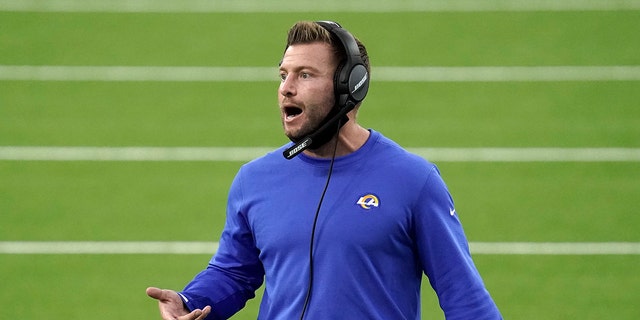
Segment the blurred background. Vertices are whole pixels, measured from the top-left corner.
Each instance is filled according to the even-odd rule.
[[[373,68],[371,88],[358,116],[360,124],[377,130],[437,164],[453,196],[479,270],[506,319],[638,319],[640,243],[638,205],[640,191],[640,1],[526,1],[522,0],[432,1],[159,1],[0,0],[0,305],[0,319],[159,318],[156,303],[143,293],[147,286],[181,289],[209,260],[223,227],[227,190],[240,165],[288,141],[282,133],[277,104],[277,65],[284,49],[287,29],[298,20],[336,20],[366,44]],[[426,279],[423,290],[423,319],[444,319]],[[256,319],[260,297],[259,293],[234,319]]]

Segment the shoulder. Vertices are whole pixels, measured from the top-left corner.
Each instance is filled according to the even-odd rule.
[[[379,133],[372,131],[372,135],[376,138],[375,150],[373,153],[377,159],[378,163],[382,163],[386,166],[391,166],[397,170],[401,170],[410,173],[415,173],[428,174],[437,169],[435,165],[425,158],[409,151],[405,148],[401,146],[396,142]]]
[[[410,198],[409,202],[419,201],[427,194],[434,192],[434,189],[443,189],[444,185],[438,169],[435,165],[423,157],[407,150],[394,141],[378,133],[372,132],[372,137],[376,141],[367,156],[366,164],[361,167],[361,173],[369,177],[399,190],[404,190],[405,196]]]

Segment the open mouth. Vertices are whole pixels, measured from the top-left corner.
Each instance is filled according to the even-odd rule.
[[[289,106],[291,107],[285,107],[284,110],[285,115],[286,119],[292,119],[301,114],[302,113],[302,109],[294,106]]]

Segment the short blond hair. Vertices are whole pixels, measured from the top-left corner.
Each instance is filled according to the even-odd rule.
[[[288,32],[285,50],[291,45],[307,43],[320,42],[329,44],[334,49],[334,53],[340,62],[346,60],[346,51],[339,39],[318,23],[310,21],[299,21],[290,28]],[[354,36],[354,37],[359,49],[361,58],[368,72],[370,73],[370,67],[368,54],[366,48],[363,43]]]

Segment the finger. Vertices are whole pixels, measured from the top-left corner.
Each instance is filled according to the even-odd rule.
[[[211,306],[206,306],[205,308],[201,309],[196,309],[194,310],[190,313],[184,316],[176,318],[179,320],[204,320],[209,314],[211,310]]]
[[[193,320],[202,319],[199,317],[203,314],[202,310],[198,309],[196,309],[186,315],[176,318],[179,320]]]
[[[206,306],[202,311],[202,314],[195,320],[203,320],[208,316],[211,311],[211,307],[210,306]]]
[[[159,300],[161,302],[168,302],[181,300],[180,299],[178,295],[175,291],[171,290],[161,289],[153,287],[151,287],[146,290],[148,296],[149,295],[152,298]]]

